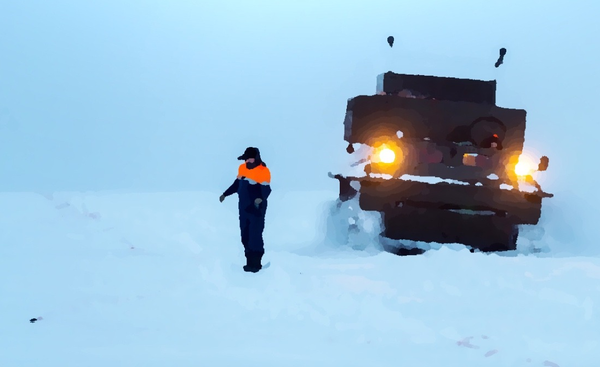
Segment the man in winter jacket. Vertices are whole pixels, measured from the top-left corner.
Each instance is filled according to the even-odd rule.
[[[267,209],[267,199],[271,192],[270,183],[270,172],[266,165],[262,160],[258,148],[252,147],[248,147],[242,156],[237,159],[246,161],[238,167],[238,177],[233,183],[219,198],[222,203],[227,196],[237,193],[239,198],[239,213],[241,236],[241,240],[245,250],[245,254],[247,262],[243,269],[248,272],[257,272],[262,268],[261,261],[264,254],[264,244],[262,235],[264,230],[266,209]]]

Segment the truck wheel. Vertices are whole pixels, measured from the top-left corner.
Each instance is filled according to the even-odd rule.
[[[514,225],[509,233],[507,233],[508,241],[504,242],[495,242],[487,248],[480,249],[484,252],[497,252],[512,251],[517,249],[518,230],[518,226]]]

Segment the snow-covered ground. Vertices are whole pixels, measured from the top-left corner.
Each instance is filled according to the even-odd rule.
[[[600,367],[600,249],[595,238],[600,219],[594,159],[598,153],[591,137],[600,135],[597,113],[599,2],[554,1],[551,6],[530,1],[474,2],[412,1],[177,1],[150,2],[57,0],[36,2],[4,1],[0,6],[0,306],[0,367],[146,367],[317,366],[366,367],[501,366]],[[345,238],[349,202],[334,216],[336,192],[320,191],[338,187],[326,174],[345,167],[344,114],[348,98],[375,93],[376,76],[388,71],[497,81],[497,106],[527,109],[526,151],[551,157],[547,175],[539,184],[556,197],[544,202],[541,226],[522,229],[518,252],[499,254],[471,253],[460,246],[417,245],[432,248],[421,255],[400,257],[378,249],[376,216],[352,211],[364,231]],[[235,197],[219,204],[218,197],[235,177],[238,157],[247,146],[257,146],[273,173],[273,192],[267,212],[265,270],[255,274],[244,273]],[[500,47],[508,49],[503,65],[494,68]],[[392,49],[385,41],[390,34],[396,37]]]
[[[596,367],[600,362],[600,323],[597,311],[600,300],[600,258],[588,254],[560,256],[570,244],[551,239],[560,210],[552,200],[545,202],[543,227],[525,233],[518,253],[505,255],[474,253],[456,246],[443,246],[416,256],[395,256],[371,246],[359,251],[340,246],[333,234],[334,218],[327,218],[336,192],[283,192],[275,189],[270,200],[265,234],[268,268],[254,275],[241,270],[244,260],[238,232],[236,197],[219,204],[218,193],[56,193],[51,195],[0,193],[0,310],[0,366],[13,367],[46,366],[76,367],[161,366],[344,366],[559,366]],[[360,219],[368,224],[369,215]]]

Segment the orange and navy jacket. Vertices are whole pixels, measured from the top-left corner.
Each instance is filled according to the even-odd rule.
[[[257,167],[252,168],[248,168],[245,162],[238,167],[238,174],[236,179],[233,183],[222,195],[229,196],[237,192],[239,197],[239,209],[244,211],[253,210],[255,200],[258,198],[263,199],[258,209],[262,212],[266,207],[268,198],[271,192],[270,182],[271,178],[270,171],[262,161]]]

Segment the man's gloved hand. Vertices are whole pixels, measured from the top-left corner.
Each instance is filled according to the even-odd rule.
[[[225,195],[221,195],[219,198],[219,201],[222,202],[225,200]]]
[[[256,208],[259,208],[259,206],[262,201],[262,199],[260,198],[256,198],[258,199],[255,199],[254,203]]]

